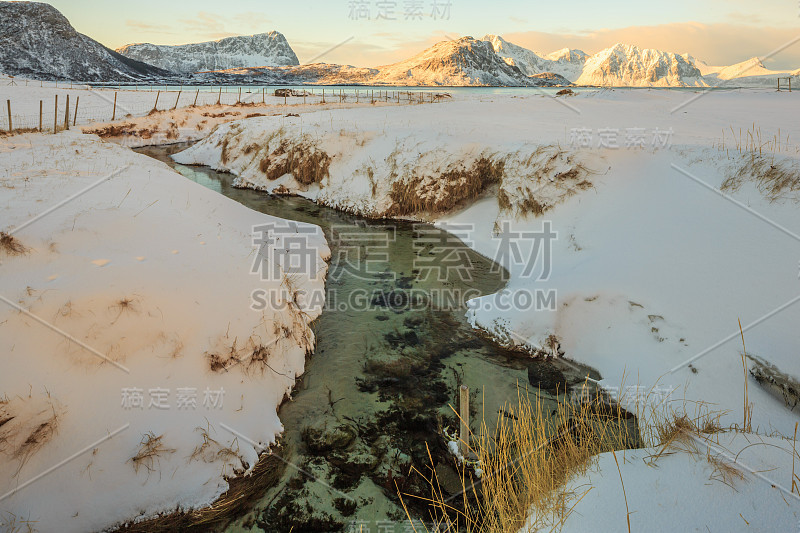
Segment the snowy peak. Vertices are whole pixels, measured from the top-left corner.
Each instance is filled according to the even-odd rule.
[[[411,85],[506,85],[516,86],[525,85],[537,85],[543,82],[529,80],[519,67],[509,64],[496,54],[491,43],[469,37],[463,37],[457,40],[440,42],[407,60],[395,64],[378,67],[379,73],[373,82],[390,84],[405,83]]]
[[[587,59],[582,73],[575,83],[581,85],[640,86],[707,86],[699,69],[685,58],[674,53],[650,49],[641,49],[636,46],[618,43],[613,46],[601,51]]]
[[[532,51],[504,40],[501,36],[489,34],[483,37],[482,40],[489,43],[496,54],[504,60],[508,65],[515,66],[528,76],[539,74],[546,71],[545,65],[547,62],[538,54]]]
[[[168,75],[165,71],[122,56],[75,30],[64,15],[49,4],[34,2],[0,2],[0,70],[9,74],[51,79],[56,78],[80,81],[126,81]]]
[[[581,50],[566,48],[553,52],[545,56],[545,58],[552,61],[561,62],[583,64],[589,56],[588,54]]]
[[[518,67],[523,73],[529,76],[533,76],[544,73],[554,73],[562,76],[568,80],[573,81],[580,76],[586,56],[584,52],[566,48],[545,56],[515,44],[509,42],[499,36],[490,34],[482,38],[491,44],[496,54],[502,58],[507,64]]]
[[[283,35],[276,31],[254,35],[229,37],[220,40],[180,45],[157,45],[148,43],[130,44],[116,50],[124,56],[169,70],[186,74],[202,71],[269,66],[293,66],[299,64],[298,58]]]

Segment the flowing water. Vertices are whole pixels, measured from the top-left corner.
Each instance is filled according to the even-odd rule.
[[[515,402],[519,390],[528,395],[529,376],[554,376],[574,382],[582,380],[575,370],[555,362],[539,361],[502,349],[471,328],[464,317],[467,298],[495,292],[505,285],[506,271],[446,233],[431,226],[392,221],[372,221],[330,209],[300,198],[270,196],[263,192],[232,187],[233,176],[203,167],[188,167],[174,163],[169,156],[187,145],[142,148],[137,151],[164,161],[181,174],[252,209],[287,219],[321,225],[331,246],[332,256],[327,285],[328,309],[313,323],[318,343],[290,400],[282,405],[278,411],[285,428],[278,453],[288,464],[279,483],[268,489],[252,510],[229,526],[228,531],[378,531],[390,533],[410,530],[396,492],[428,496],[424,479],[410,470],[434,466],[445,490],[458,491],[444,433],[454,434],[459,422],[450,406],[457,407],[459,385],[470,387],[473,429],[484,419],[491,428],[506,402]],[[425,519],[425,506],[412,498],[405,498],[412,514]],[[435,299],[441,305],[449,297],[449,307],[425,305]],[[450,267],[454,260],[468,269]],[[547,384],[535,379],[534,389]]]

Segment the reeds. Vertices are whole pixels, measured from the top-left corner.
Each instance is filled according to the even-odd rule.
[[[563,522],[583,495],[564,491],[565,483],[575,475],[585,472],[593,456],[604,452],[641,446],[635,419],[617,404],[610,403],[604,394],[590,391],[588,383],[581,391],[586,393],[584,401],[567,401],[563,395],[553,409],[553,402],[536,396],[533,391],[520,391],[516,405],[502,408],[512,416],[499,416],[496,428],[491,429],[483,422],[478,432],[472,435],[469,455],[475,459],[457,464],[462,479],[462,491],[455,495],[446,493],[440,486],[435,468],[428,468],[428,473],[418,472],[427,480],[431,493],[427,500],[430,506],[430,518],[435,528],[443,526],[449,531],[482,532],[518,531],[522,528],[556,527]],[[401,494],[401,498],[418,498],[407,494]]]

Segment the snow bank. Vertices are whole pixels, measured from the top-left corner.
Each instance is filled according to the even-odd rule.
[[[600,454],[596,463],[588,472],[569,481],[565,490],[572,496],[566,507],[574,506],[559,530],[565,533],[593,531],[629,531],[626,517],[630,517],[630,531],[701,531],[752,532],[795,531],[800,517],[800,497],[791,493],[793,443],[784,439],[736,433],[725,433],[703,438],[686,436],[666,450],[649,448],[616,452],[616,458],[610,453]],[[552,531],[550,527],[536,528],[532,517],[521,532]]]
[[[319,228],[306,225],[284,226],[285,221],[250,210],[179,176],[161,163],[90,135],[67,132],[56,135],[27,134],[0,139],[0,230],[12,234],[18,253],[5,246],[0,250],[0,336],[4,357],[0,386],[0,522],[10,529],[28,520],[40,531],[97,531],[121,522],[162,512],[208,505],[227,489],[226,477],[247,472],[257,462],[257,454],[283,430],[276,410],[303,371],[305,358],[315,341],[309,323],[320,314],[329,251]],[[313,255],[309,272],[278,279],[251,274],[259,252],[253,241],[253,226],[267,224],[285,228],[287,239],[303,234]],[[286,300],[259,311],[251,310],[251,292],[257,288],[278,291]],[[262,252],[277,253],[284,246],[280,236]]]

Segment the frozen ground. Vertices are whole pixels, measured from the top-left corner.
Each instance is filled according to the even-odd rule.
[[[316,275],[263,279],[250,273],[259,250],[253,245],[253,225],[285,222],[248,209],[179,176],[163,164],[119,146],[72,131],[54,135],[26,134],[0,139],[0,228],[26,249],[21,255],[0,249],[0,332],[4,358],[0,381],[0,529],[14,531],[28,523],[37,531],[98,531],[125,520],[212,503],[228,486],[225,476],[246,472],[256,464],[257,454],[283,430],[275,410],[293,386],[315,341],[308,323],[320,313],[319,306],[293,294],[300,289],[322,298],[328,248],[317,227],[300,225],[290,231],[308,230]],[[294,304],[258,312],[250,309],[250,292],[259,287],[286,290]]]
[[[723,426],[744,426],[745,381],[739,319],[747,349],[747,367],[766,361],[773,384],[764,388],[747,375],[752,429],[762,435],[792,436],[798,418],[794,407],[800,370],[797,324],[800,317],[800,220],[797,215],[800,125],[789,117],[800,95],[765,90],[728,92],[619,91],[607,90],[559,100],[529,92],[514,96],[461,97],[446,103],[402,109],[336,110],[306,114],[293,120],[263,117],[221,125],[205,140],[176,157],[179,162],[206,164],[238,174],[240,185],[284,193],[296,193],[342,209],[373,216],[396,216],[432,220],[451,229],[477,250],[507,266],[512,278],[504,292],[475,301],[472,321],[502,341],[589,364],[600,371],[611,394],[624,394],[646,412],[658,406],[701,405],[720,414]],[[633,474],[629,491],[644,495],[654,483],[669,493],[680,484],[677,475],[693,458],[681,451],[656,470]],[[784,505],[778,508],[762,507],[743,517],[753,524],[794,523],[796,497],[765,490]],[[684,493],[675,497],[705,498],[707,481],[698,470],[684,480]],[[686,528],[711,525],[714,505],[686,514]],[[792,474],[767,454],[760,458],[777,468],[764,475],[790,487]],[[732,508],[757,492],[725,493],[724,483],[714,494]],[[555,234],[550,262],[543,255],[545,220]],[[602,484],[619,482],[604,456],[600,462]],[[636,499],[639,518],[646,520],[652,501]],[[735,529],[745,529],[746,522],[725,522]],[[502,176],[491,175],[502,163]]]
[[[722,414],[722,425],[743,425],[744,382],[739,319],[743,327],[749,361],[778,379],[767,389],[748,376],[753,429],[762,435],[792,436],[797,419],[791,391],[800,376],[797,324],[800,314],[800,228],[796,209],[800,127],[790,114],[800,95],[770,91],[700,92],[605,90],[557,100],[528,91],[506,96],[463,96],[437,104],[330,109],[298,108],[297,115],[253,117],[220,124],[187,117],[208,138],[177,157],[180,162],[206,164],[238,174],[239,185],[303,196],[359,214],[430,220],[449,228],[473,248],[505,265],[512,275],[505,292],[476,301],[470,319],[502,342],[596,366],[611,393],[655,391],[646,407],[703,403]],[[119,504],[119,516],[207,502],[220,492],[220,466],[186,465],[201,436],[196,420],[119,409],[120,387],[162,388],[235,386],[250,392],[248,373],[211,374],[202,355],[235,338],[248,339],[261,320],[230,295],[249,296],[253,277],[219,273],[249,270],[251,220],[265,218],[188,184],[156,164],[93,138],[72,133],[45,137],[29,135],[4,140],[4,232],[83,186],[74,173],[98,179],[131,159],[138,171],[127,180],[121,175],[96,188],[110,210],[84,196],[14,235],[33,252],[4,259],[1,293],[38,316],[65,327],[72,322],[101,353],[109,353],[142,377],[137,380],[73,346],[10,308],[2,328],[13,332],[8,353],[23,360],[1,383],[14,410],[39,413],[43,424],[57,414],[61,448],[79,450],[131,422],[114,440],[125,438],[124,445],[97,447],[100,459],[82,455],[48,477],[52,485],[33,483],[4,501],[19,517],[38,516],[29,502],[42,501],[62,477],[83,483],[96,466],[147,484],[163,473],[151,500]],[[706,457],[682,450],[658,460],[659,469],[643,464],[646,449],[621,465],[633,520],[647,520],[659,500],[644,494],[720,502],[676,516],[665,507],[652,523],[672,516],[680,530],[710,526],[721,507],[726,530],[746,529],[745,524],[795,524],[796,499],[769,484],[791,487],[791,442],[779,441],[784,452],[772,454],[764,444],[748,448],[746,464],[772,482],[751,474],[738,493],[711,478]],[[564,526],[579,531],[600,505],[614,530],[626,513],[617,501],[619,476],[611,456],[601,456],[591,482],[595,487]],[[143,433],[165,434],[163,451],[153,472],[132,467]],[[59,500],[57,511],[86,529],[100,527],[75,492]],[[159,324],[145,329],[154,339],[116,349],[114,329],[129,321],[136,332],[147,319]],[[252,411],[231,412],[232,421],[254,431],[253,441],[270,442],[280,422],[249,424]],[[69,433],[69,418],[90,412],[102,427],[97,437]],[[253,386],[275,405],[291,380],[264,371],[275,387]],[[555,233],[549,262],[532,247],[547,220]],[[168,487],[204,477],[210,482],[178,502]],[[57,460],[42,453],[25,455],[23,472],[39,472]],[[28,478],[15,474],[18,458],[3,464],[8,491]],[[302,341],[285,360],[288,375],[302,370]],[[175,119],[167,113],[135,121],[162,129]],[[751,499],[771,501],[735,516],[728,515]],[[233,440],[215,425],[219,442],[231,448]],[[737,435],[724,447],[735,452],[744,448]],[[189,297],[205,312],[186,315]],[[69,388],[92,384],[90,396]],[[68,371],[89,378],[57,380]],[[173,440],[176,419],[187,430]],[[180,339],[185,357],[171,357]],[[240,404],[228,396],[225,405],[235,411]],[[252,458],[252,446],[236,442]],[[211,242],[227,249],[209,253]],[[181,384],[185,375],[201,383]]]

